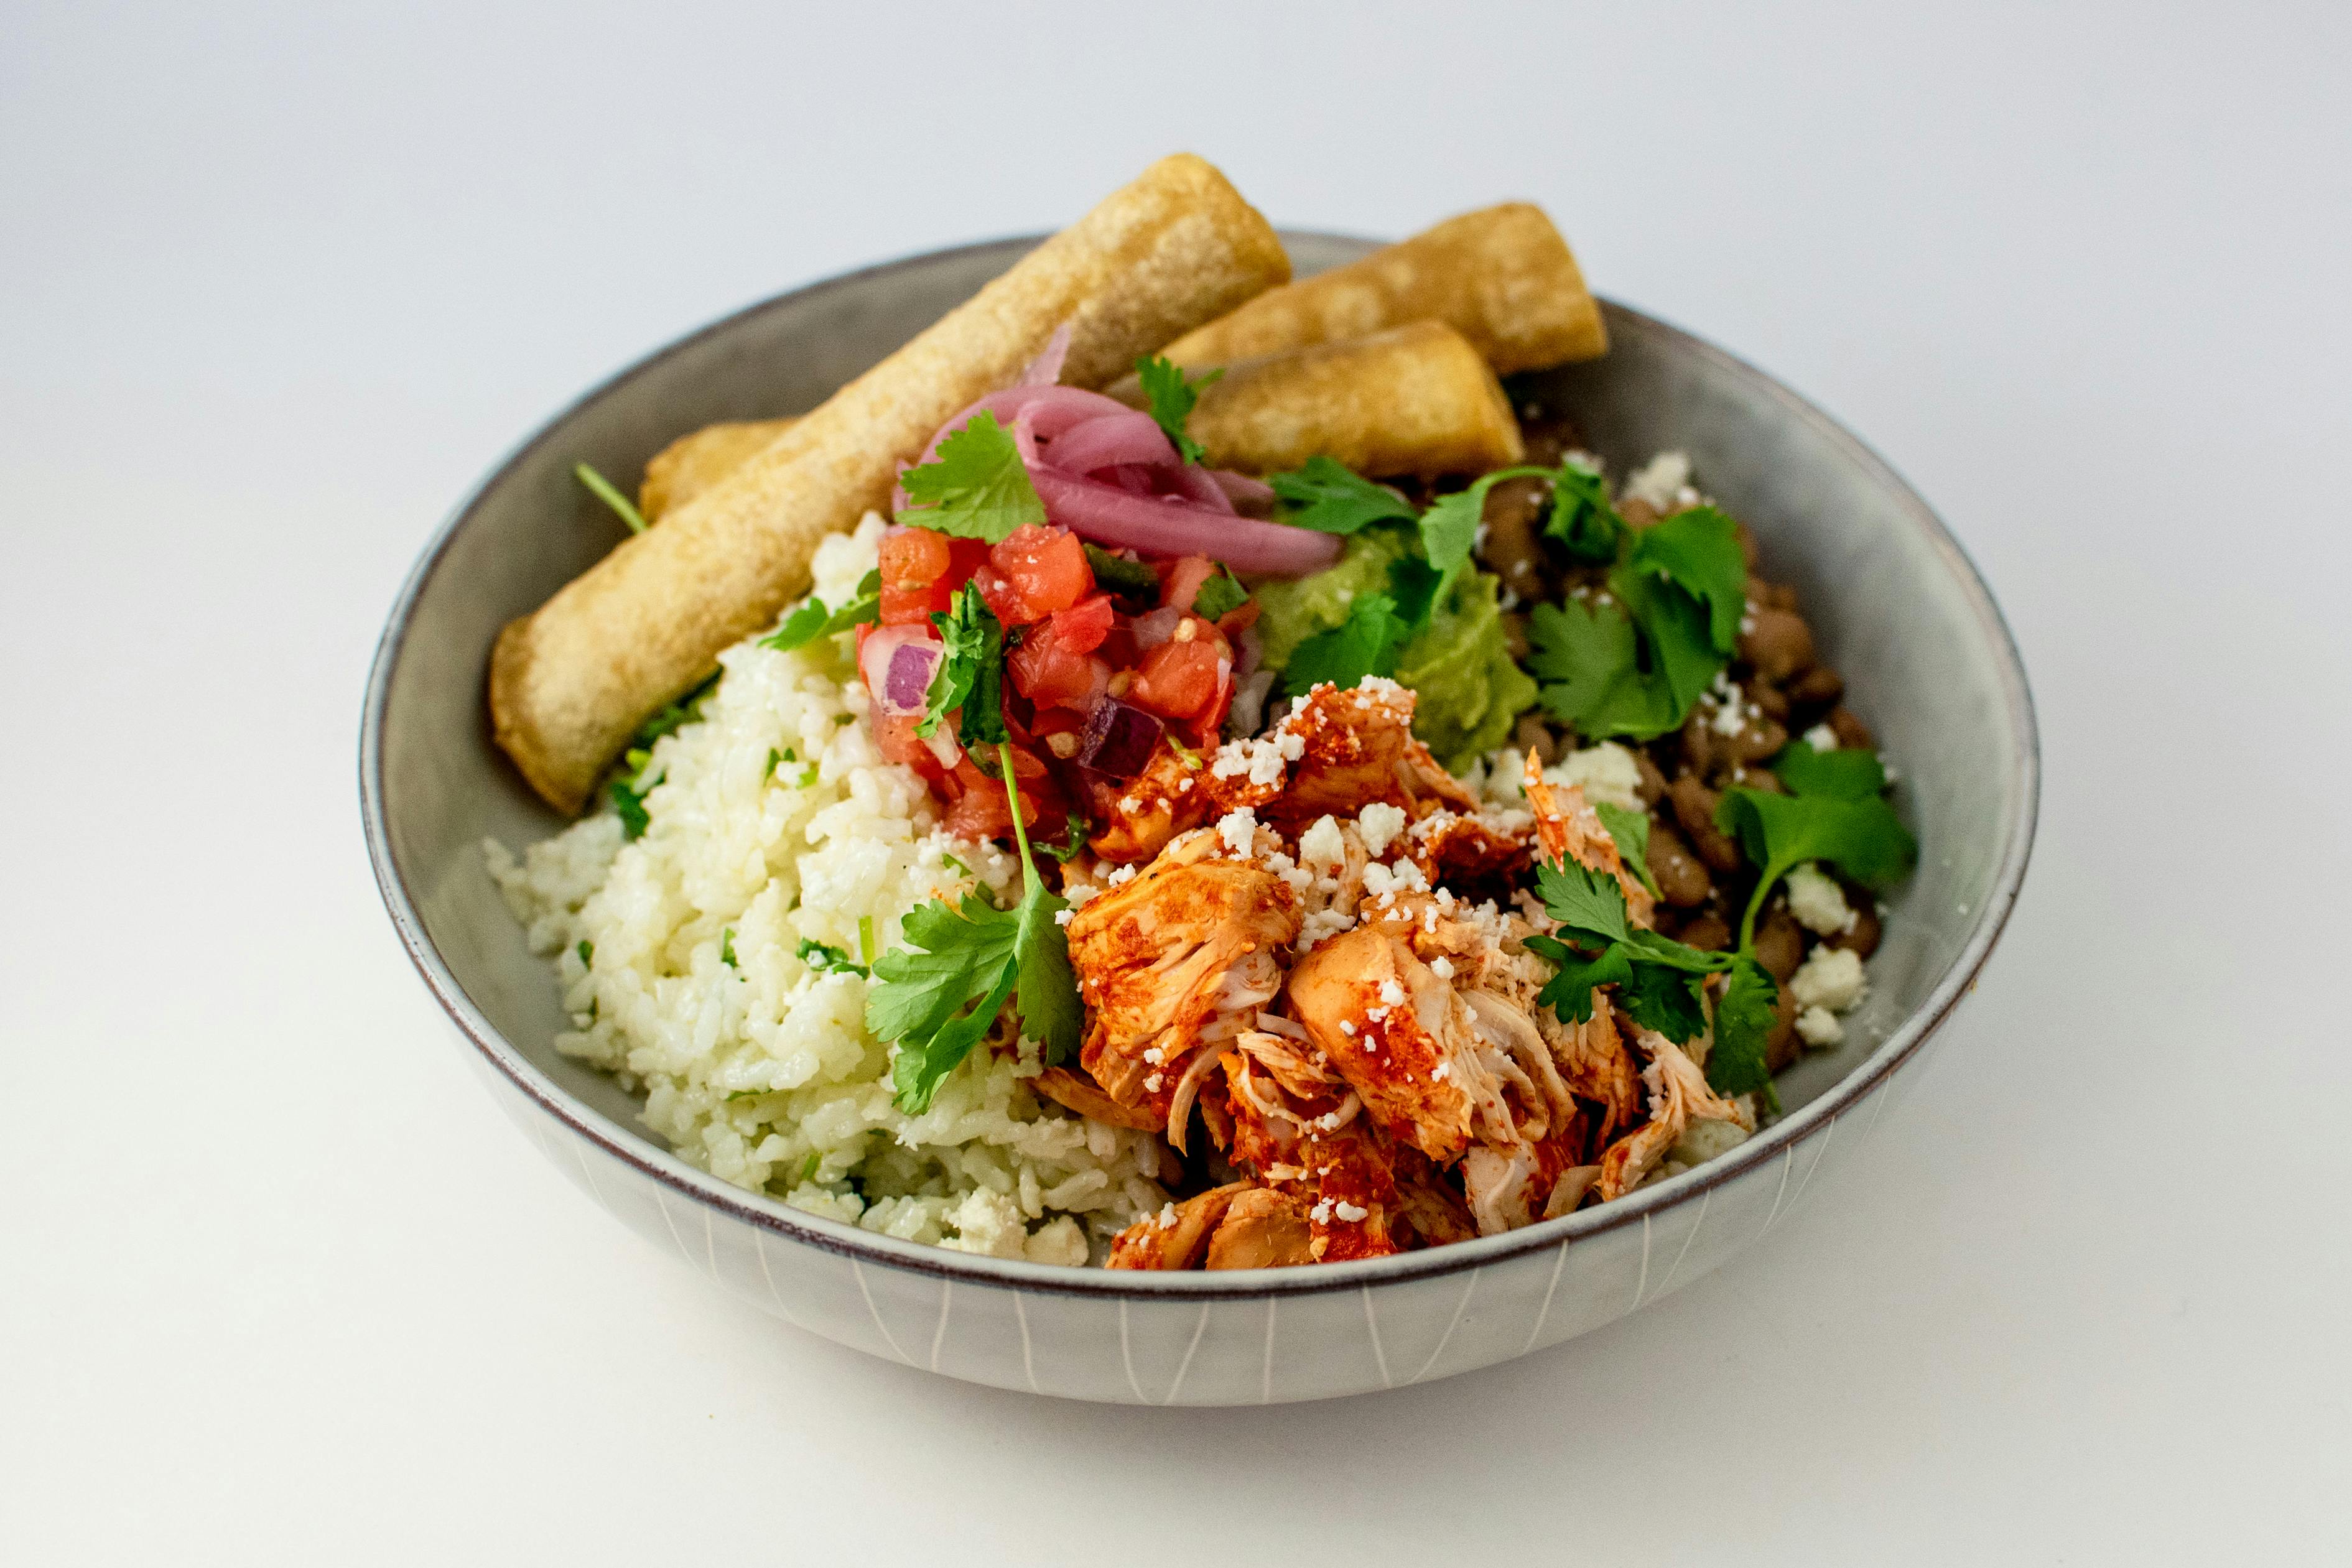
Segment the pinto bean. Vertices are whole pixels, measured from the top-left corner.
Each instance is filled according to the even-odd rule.
[[[1836,735],[1843,747],[1876,750],[1874,737],[1869,727],[1847,707],[1841,706],[1830,712],[1826,721]]]
[[[1835,670],[1825,664],[1816,664],[1788,686],[1788,694],[1795,704],[1807,708],[1825,707],[1836,704],[1843,693],[1843,681]]]
[[[1759,761],[1776,755],[1787,745],[1788,734],[1784,727],[1767,716],[1757,715],[1750,716],[1738,734],[1721,737],[1724,750],[1740,764]]]
[[[1785,726],[1791,711],[1789,699],[1779,687],[1759,680],[1748,688],[1750,700],[1770,718]]]
[[[1815,661],[1814,642],[1810,627],[1802,616],[1788,610],[1760,605],[1748,617],[1737,643],[1738,657],[1750,664],[1765,681],[1782,683],[1810,668]]]
[[[1499,577],[1506,587],[1530,600],[1549,597],[1544,580],[1544,559],[1538,529],[1543,500],[1543,482],[1526,477],[1501,482],[1488,492],[1482,515],[1486,531],[1480,553],[1486,566]]]
[[[1784,984],[1775,998],[1776,1022],[1764,1042],[1768,1069],[1776,1073],[1790,1066],[1801,1052],[1800,1040],[1793,1029],[1798,1009],[1792,994]]]
[[[1646,807],[1655,807],[1667,790],[1667,780],[1650,756],[1647,747],[1635,747],[1633,752],[1641,776],[1639,795]]]
[[[1652,821],[1644,862],[1667,904],[1686,909],[1705,903],[1713,890],[1712,881],[1685,841],[1666,822]]]
[[[1501,618],[1507,650],[1513,659],[1524,662],[1532,649],[1528,632],[1528,616],[1518,612],[1506,612]]]
[[[1882,938],[1883,929],[1875,897],[1866,890],[1840,879],[1849,904],[1857,914],[1853,930],[1826,938],[1825,946],[1854,951],[1858,956],[1866,959],[1874,952]]]
[[[1636,528],[1647,528],[1659,520],[1661,513],[1644,498],[1633,497],[1622,502],[1617,508],[1620,516],[1629,525]]]
[[[1759,559],[1759,547],[1754,533],[1744,521],[1734,519],[1736,539],[1748,571],[1753,572]]]
[[[1754,943],[1757,959],[1783,988],[1803,960],[1803,931],[1784,906],[1769,908],[1759,919]]]
[[[1514,743],[1525,753],[1536,756],[1545,767],[1550,767],[1559,761],[1561,750],[1559,736],[1535,714],[1529,714],[1518,718],[1514,734]]]
[[[1679,939],[1687,946],[1707,951],[1723,951],[1732,945],[1733,934],[1727,923],[1719,915],[1710,912],[1698,915],[1688,921],[1683,927]]]
[[[1685,775],[1669,787],[1668,797],[1676,819],[1697,857],[1713,871],[1727,873],[1739,870],[1745,860],[1737,843],[1717,827],[1713,817],[1720,798],[1696,777]]]

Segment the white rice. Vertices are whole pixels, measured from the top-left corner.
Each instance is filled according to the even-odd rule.
[[[891,1051],[862,1028],[867,981],[851,973],[814,971],[795,954],[803,939],[831,945],[862,964],[860,918],[870,919],[873,954],[899,942],[901,918],[919,903],[972,884],[946,862],[950,854],[999,893],[1018,883],[1012,857],[947,837],[922,779],[879,756],[845,636],[782,653],[746,642],[720,655],[723,676],[695,722],[656,743],[647,831],[633,843],[607,810],[515,857],[495,841],[487,846],[492,873],[537,952],[552,955],[574,1029],[556,1037],[558,1050],[609,1071],[645,1098],[644,1121],[681,1156],[735,1184],[875,1231],[998,1256],[1083,1264],[1116,1229],[1164,1203],[1156,1137],[1081,1119],[1041,1100],[1027,1084],[1042,1066],[1029,1041],[1011,1054],[982,1046],[943,1082],[928,1112],[910,1117],[892,1104]],[[838,605],[875,565],[882,519],[870,514],[856,533],[826,540],[814,559],[815,595]]]

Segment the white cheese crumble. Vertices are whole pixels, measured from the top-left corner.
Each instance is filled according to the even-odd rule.
[[[1823,1049],[1842,1043],[1844,1037],[1843,1028],[1837,1018],[1825,1007],[1815,1006],[1805,1009],[1798,1014],[1794,1023],[1795,1030],[1808,1048]]]
[[[1121,885],[1133,879],[1138,873],[1138,868],[1132,864],[1124,864],[1115,868],[1108,873],[1106,880],[1108,885],[1115,887]]]
[[[1681,451],[1667,451],[1659,453],[1628,476],[1620,493],[1622,499],[1641,499],[1663,513],[1668,510],[1680,492],[1689,485],[1692,469],[1688,455]]]
[[[1358,1223],[1368,1218],[1370,1212],[1368,1208],[1357,1206],[1340,1199],[1333,1205],[1335,1214],[1342,1222]]]
[[[1393,841],[1404,829],[1407,820],[1405,812],[1401,808],[1383,802],[1374,802],[1364,807],[1357,818],[1358,831],[1369,852],[1375,856],[1383,854]]]
[[[1801,1009],[1824,1008],[1833,1013],[1847,1011],[1859,1003],[1867,990],[1861,957],[1849,949],[1817,947],[1797,970],[1790,981],[1791,994]]]
[[[1432,961],[1430,967],[1433,973],[1442,979],[1451,980],[1455,975],[1455,967],[1448,957],[1441,956]]]
[[[1789,874],[1785,883],[1790,911],[1802,926],[1822,936],[1846,934],[1853,931],[1859,914],[1850,906],[1840,885],[1811,862],[1796,866]]]
[[[1640,792],[1642,777],[1638,762],[1630,749],[1612,742],[1604,742],[1571,753],[1545,773],[1546,779],[1556,786],[1575,785],[1580,788],[1589,802],[1614,804],[1635,811],[1643,809]]]
[[[1236,859],[1246,859],[1254,844],[1257,825],[1254,811],[1245,808],[1228,812],[1218,823],[1218,833],[1229,852]]]
[[[1382,1002],[1391,1007],[1402,1004],[1404,999],[1404,993],[1398,982],[1391,978],[1381,981],[1379,993]]]
[[[1335,817],[1327,814],[1309,826],[1298,840],[1300,860],[1309,867],[1325,870],[1339,865],[1345,860],[1345,842]]]
[[[1801,738],[1807,746],[1818,752],[1827,752],[1840,749],[1841,743],[1835,731],[1828,723],[1824,722],[1816,725],[1803,735]]]

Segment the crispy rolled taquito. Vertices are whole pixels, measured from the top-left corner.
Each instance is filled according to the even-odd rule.
[[[898,471],[958,409],[1012,382],[1063,323],[1073,329],[1062,379],[1097,387],[1145,354],[1288,277],[1288,262],[1272,228],[1207,162],[1182,153],[1161,161],[787,431],[724,478],[616,550],[500,634],[493,655],[488,695],[497,738],[534,788],[554,806],[576,812],[603,770],[645,717],[709,673],[718,652],[766,625],[808,585],[814,544],[887,502]]]
[[[797,422],[794,416],[769,420],[715,423],[677,438],[648,462],[639,490],[638,510],[648,524],[656,523],[740,466]]]
[[[1567,244],[1540,207],[1517,202],[1463,214],[1356,262],[1262,294],[1245,305],[1173,342],[1160,351],[1176,363],[1195,370],[1369,334],[1416,319],[1444,320],[1470,340],[1497,375],[1601,356],[1608,347],[1603,320]]]
[[[1297,468],[1313,455],[1329,455],[1360,473],[1379,476],[1476,474],[1523,460],[1521,433],[1496,375],[1468,339],[1444,323],[1422,320],[1349,341],[1330,343],[1235,363],[1204,388],[1186,426],[1212,465],[1261,474]]]

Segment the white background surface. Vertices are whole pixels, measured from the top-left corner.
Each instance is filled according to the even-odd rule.
[[[9,6],[0,12],[0,678],[10,737],[0,795],[0,1559],[30,1563],[800,1561],[2074,1563],[2339,1560],[2351,1550],[2347,1265],[2346,713],[2352,27],[2342,6],[1758,9],[836,6],[810,14],[469,5]],[[2003,599],[2036,682],[2049,764],[2041,849],[2010,936],[1911,1107],[1771,1244],[1631,1320],[1557,1352],[1438,1385],[1332,1406],[1190,1414],[1066,1406],[940,1381],[797,1335],[644,1247],[578,1197],[491,1108],[397,949],[368,877],[354,800],[354,738],[366,659],[398,580],[447,506],[509,444],[594,378],[709,318],[792,284],[915,249],[1065,223],[1158,154],[1202,152],[1278,222],[1390,234],[1508,195],[1545,202],[1601,288],[1746,354],[1843,416],[1940,507]]]

